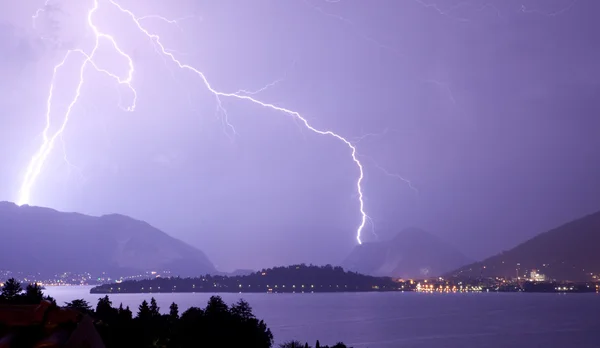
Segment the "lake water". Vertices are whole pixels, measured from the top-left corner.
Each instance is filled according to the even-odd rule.
[[[575,348],[600,347],[600,294],[548,294],[492,293],[434,294],[406,292],[388,293],[268,294],[219,294],[228,304],[243,298],[249,302],[258,318],[264,319],[274,335],[276,344],[293,338],[313,344],[318,338],[322,344],[331,344],[341,341],[356,348],[395,348],[431,346],[443,348],[466,347],[562,347]],[[191,306],[204,307],[211,294],[199,293],[163,294],[120,294],[110,296],[114,306],[128,305],[135,314],[140,303],[154,296],[163,312],[167,312],[170,304],[175,301],[179,306],[180,313]],[[94,307],[101,294],[89,294],[90,287],[48,287],[45,292],[55,298],[59,304],[79,298],[89,301]]]

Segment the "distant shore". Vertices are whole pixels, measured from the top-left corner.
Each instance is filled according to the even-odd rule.
[[[161,277],[139,280],[129,280],[96,286],[90,289],[90,293],[97,294],[142,293],[327,293],[370,292],[391,292],[406,291],[447,293],[466,292],[519,292],[542,293],[587,293],[600,291],[598,283],[586,283],[513,281],[500,278],[462,279],[447,279],[401,280],[388,277],[376,277],[345,271],[341,267],[293,265],[267,269],[247,275],[232,276],[208,275],[192,278],[169,277],[165,278]]]
[[[404,285],[388,277],[378,277],[363,275],[358,273],[345,271],[340,267],[334,267],[330,265],[322,266],[293,265],[285,267],[278,267],[267,269],[247,275],[232,276],[208,275],[194,278],[162,277],[140,280],[130,280],[97,286],[91,289],[91,293],[105,294],[116,293],[191,293],[195,292],[214,293],[275,293],[360,292],[383,291],[397,291]]]

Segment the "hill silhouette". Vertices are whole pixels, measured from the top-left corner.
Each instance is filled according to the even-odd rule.
[[[196,275],[216,272],[215,268],[202,251],[168,235],[145,222],[121,215],[113,214],[96,217],[75,213],[66,213],[47,208],[28,206],[21,206],[8,202],[0,202],[0,264],[3,269],[32,273],[53,274],[65,272],[89,272],[95,274],[105,272],[113,277],[119,275],[133,275],[145,271],[171,270],[173,274],[188,275]]]
[[[600,276],[600,255],[598,247],[600,243],[600,211],[570,222],[551,230],[540,234],[512,249],[478,262],[462,267],[451,273],[451,275],[466,277],[482,277],[498,276],[507,277],[528,276],[531,270],[536,270],[552,279],[578,281],[588,281]]]
[[[232,292],[237,293],[266,293],[343,292],[388,291],[397,291],[401,285],[389,277],[375,277],[347,271],[338,266],[334,267],[330,265],[320,266],[299,264],[294,265],[269,268],[246,275],[231,276],[221,275],[207,275],[192,278],[172,277],[165,277],[137,280],[127,280],[117,285],[109,283],[97,286],[91,289],[91,293],[175,293],[195,292],[214,293]]]
[[[452,246],[446,243],[436,236],[417,228],[409,228],[400,232],[391,241],[371,242],[356,246],[348,257],[341,265],[346,269],[376,276],[389,276],[403,278],[421,278],[434,277],[448,272],[472,261]]]

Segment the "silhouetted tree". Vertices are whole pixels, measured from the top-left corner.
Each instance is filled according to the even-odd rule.
[[[340,342],[337,343],[333,346],[330,348],[350,348],[352,347],[347,347],[344,343]]]
[[[238,347],[271,348],[273,344],[273,336],[264,321],[258,320],[252,312],[251,306],[242,299],[230,307],[218,296],[211,297],[204,309],[193,307],[185,311],[180,316],[177,304],[171,303],[169,315],[161,316],[155,298],[151,299],[150,304],[144,300],[141,304],[136,318],[134,318],[130,309],[120,304],[118,308],[113,308],[108,295],[98,299],[95,312],[87,301],[78,299],[65,303],[65,307],[89,314],[95,319],[95,326],[107,348],[171,348],[194,347]],[[8,282],[8,287],[2,289],[2,297],[6,298],[6,292],[17,304],[29,298],[44,296],[41,287],[30,285],[22,295],[20,285],[15,280]],[[284,347],[308,348],[308,344],[303,345],[296,341],[297,345],[289,345]],[[346,348],[336,344],[335,348]]]
[[[104,298],[99,298],[96,308],[96,316],[101,320],[108,323],[114,321],[118,316],[118,310],[112,307],[112,303],[107,294]]]
[[[321,348],[319,340],[317,340],[316,343],[315,348]]]
[[[47,295],[42,298],[46,301],[48,301],[54,305],[56,306],[57,304],[56,300],[52,297],[48,295]]]
[[[160,308],[157,305],[157,303],[154,297],[152,297],[150,303],[150,308],[149,306],[150,314],[153,317],[159,317],[160,315],[160,311],[159,313]]]
[[[96,312],[99,314],[109,309],[112,309],[112,302],[109,298],[107,294],[106,296],[103,297],[98,299],[97,307],[96,308]]]
[[[128,306],[125,308],[122,307],[122,304],[121,304],[118,310],[119,320],[123,322],[128,322],[132,320],[133,316],[132,312],[129,308],[129,306]]]
[[[154,297],[149,303],[145,300],[140,304],[136,319],[132,317],[129,307],[124,308],[121,303],[118,308],[113,308],[109,298],[106,296],[98,299],[95,316],[89,303],[82,299],[78,299],[65,303],[65,307],[78,310],[85,313],[90,313],[96,319],[95,326],[107,348],[171,348],[194,347],[238,347],[271,348],[273,344],[273,336],[264,321],[258,320],[252,312],[251,306],[245,301],[241,300],[229,307],[219,296],[212,296],[204,309],[195,307],[191,307],[180,315],[177,303],[171,303],[169,314],[162,316],[158,314],[159,308]],[[290,341],[279,346],[283,348],[311,348],[307,343],[303,344],[298,341]],[[343,343],[338,343],[332,348],[347,348]],[[328,346],[321,347],[317,340],[317,348],[328,348]],[[20,297],[25,298],[26,294]]]
[[[191,307],[182,313],[181,318],[181,320],[184,321],[192,322],[193,321],[197,321],[203,318],[204,314],[204,312],[201,308],[195,307]]]
[[[301,342],[296,340],[292,340],[292,341],[285,342],[279,345],[279,348],[303,348],[304,346]]]
[[[171,321],[175,321],[180,318],[179,317],[178,305],[177,304],[173,302],[170,306],[169,319],[170,317]]]
[[[248,302],[242,299],[241,298],[238,302],[231,307],[231,313],[235,315],[244,320],[254,319],[255,317],[253,313],[252,314],[252,309]]]
[[[144,300],[138,308],[137,318],[141,320],[147,320],[151,318],[152,314],[150,309],[146,300]]]
[[[263,321],[256,319],[252,313],[249,305],[243,302],[235,305],[230,309],[219,296],[212,296],[204,310],[193,307],[183,312],[178,322],[177,329],[177,342],[181,347],[198,346],[198,342],[205,342],[210,346],[235,347],[245,347],[268,348],[272,347],[273,337],[271,332]]]
[[[35,283],[32,283],[28,284],[25,290],[25,301],[26,303],[35,304],[40,303],[43,299],[44,301],[43,287],[42,287]]]
[[[205,310],[205,314],[208,316],[219,315],[227,314],[229,309],[226,303],[224,302],[220,296],[211,296],[208,302],[207,306]]]
[[[20,282],[18,282],[15,278],[11,278],[6,281],[6,282],[2,288],[2,290],[0,296],[4,299],[8,301],[14,301],[20,294],[23,291]]]
[[[91,306],[86,300],[82,299],[77,299],[70,302],[65,302],[65,307],[68,308],[80,311],[82,313],[88,314],[93,313],[93,310]]]

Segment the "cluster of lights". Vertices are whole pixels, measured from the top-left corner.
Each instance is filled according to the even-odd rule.
[[[454,292],[480,292],[484,289],[480,286],[464,286],[460,285],[458,288],[455,284],[451,288],[450,285],[443,286],[443,285],[436,286],[432,284],[426,285],[428,284],[422,285],[419,282],[416,286],[415,291],[420,292],[425,292],[429,293],[438,292],[447,292],[445,293]]]
[[[574,287],[573,286],[569,287],[564,286],[562,287],[558,286],[560,287],[556,287],[555,290],[560,291],[573,291],[574,289]]]

